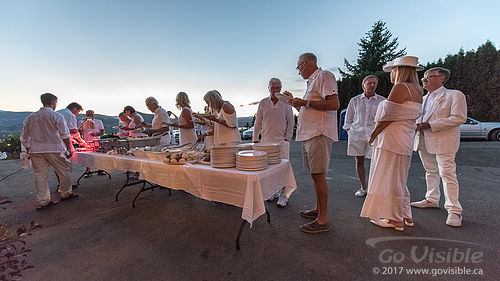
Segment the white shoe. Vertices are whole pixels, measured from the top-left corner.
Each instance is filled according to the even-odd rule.
[[[275,200],[275,199],[280,197],[280,194],[281,190],[279,190],[272,195],[271,196],[271,197],[266,200],[270,202],[274,200]]]
[[[439,208],[439,204],[433,203],[431,202],[426,199],[423,200],[414,202],[411,203],[411,206],[419,208]]]
[[[359,190],[355,192],[355,196],[359,197],[363,197],[367,195],[367,190],[365,190],[361,188]]]
[[[277,204],[278,207],[281,208],[285,207],[287,205],[288,199],[285,195],[283,191],[284,190],[280,190],[279,198]]]
[[[377,220],[371,220],[370,218],[370,221],[371,223],[376,225],[380,227],[387,228],[393,228],[398,231],[402,231],[404,230],[404,226],[402,227],[398,227],[390,223],[388,219],[380,219],[376,221]]]
[[[462,224],[462,217],[460,214],[450,213],[449,213],[446,221],[446,225],[454,227],[460,227]]]

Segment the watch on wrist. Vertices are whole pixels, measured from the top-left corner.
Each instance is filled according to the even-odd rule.
[[[307,100],[306,104],[306,108],[309,108],[310,106],[310,100]]]

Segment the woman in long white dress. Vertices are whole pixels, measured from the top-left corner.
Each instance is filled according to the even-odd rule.
[[[387,100],[380,103],[375,118],[376,124],[369,141],[374,147],[371,161],[368,191],[360,216],[371,218],[370,222],[381,227],[389,227],[400,231],[404,230],[404,225],[413,226],[409,192],[406,184],[410,165],[416,125],[415,121],[421,114],[422,95],[423,91],[418,82],[417,70],[423,69],[418,63],[418,57],[403,56],[384,66],[384,71],[391,72],[391,81],[394,85]]]
[[[204,99],[208,106],[210,112],[217,112],[217,116],[205,116],[206,119],[214,121],[213,140],[214,146],[223,145],[233,145],[241,143],[241,137],[238,128],[238,124],[235,109],[233,105],[227,101],[224,101],[218,91],[214,90],[205,93]],[[202,139],[208,135],[212,135],[208,132],[200,137]]]
[[[188,95],[184,92],[179,92],[176,97],[176,107],[182,110],[178,117],[178,121],[172,125],[179,128],[179,145],[192,145],[197,142],[197,137],[195,132],[192,111],[190,105],[190,101]]]

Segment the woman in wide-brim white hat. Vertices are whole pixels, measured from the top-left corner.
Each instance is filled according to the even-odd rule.
[[[417,71],[424,69],[418,63],[418,57],[405,56],[397,58],[383,66],[383,70],[391,73],[391,81],[394,85],[387,99],[379,104],[375,118],[376,124],[369,141],[374,146],[369,178],[368,191],[360,216],[370,218],[372,223],[381,227],[389,227],[400,231],[404,230],[404,225],[413,226],[409,193],[406,185],[411,159],[416,120],[421,114],[422,108],[421,104],[423,91],[418,82]]]

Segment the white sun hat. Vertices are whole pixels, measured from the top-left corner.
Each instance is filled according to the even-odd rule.
[[[412,56],[403,56],[397,58],[392,61],[387,62],[383,67],[383,71],[386,72],[391,72],[392,68],[395,67],[403,66],[412,67],[416,68],[416,71],[419,71],[424,70],[424,67],[418,64],[418,57]]]

